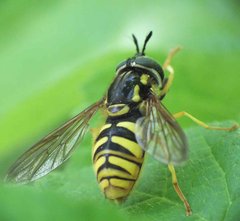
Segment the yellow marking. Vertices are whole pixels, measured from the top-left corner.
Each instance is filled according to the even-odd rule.
[[[126,197],[129,193],[130,190],[126,190],[112,186],[110,184],[110,186],[106,188],[104,192],[105,192],[105,194],[106,198],[114,200],[116,199],[117,201],[120,200],[122,199],[120,198]]]
[[[136,85],[134,88],[134,93],[132,99],[134,102],[138,102],[142,99],[141,98],[139,95],[140,88],[139,85]]]
[[[104,164],[106,160],[105,156],[100,157],[98,160],[97,160],[93,166],[94,168],[95,173],[97,173],[98,169]]]
[[[139,111],[144,115],[146,114],[146,101],[144,101],[140,103],[139,107]]]
[[[154,84],[151,86],[151,92],[152,90],[153,94],[157,95],[159,98],[161,95],[161,90],[159,86],[160,85]]]
[[[106,124],[100,128],[91,128],[90,130],[92,134],[93,140],[94,141],[95,141],[99,134],[103,131],[111,127],[112,124]]]
[[[131,189],[135,182],[134,181],[126,180],[119,179],[113,178],[110,179],[110,184],[116,187],[118,187],[126,189]]]
[[[99,156],[107,154],[111,154],[119,156],[132,161],[139,163],[143,163],[143,158],[137,158],[134,156],[128,155],[128,154],[117,151],[111,150],[107,150],[105,149],[101,151],[95,156],[95,159],[99,159],[98,158]],[[95,162],[98,161],[96,160],[95,160]]]
[[[112,164],[116,165],[120,165],[121,167],[127,171],[135,178],[137,178],[139,173],[139,168],[137,164],[136,166],[136,164],[123,159],[118,157],[112,156],[109,157],[109,162]]]
[[[146,74],[142,74],[140,80],[140,81],[143,85],[147,85],[149,77],[150,76]]]
[[[99,134],[103,131],[111,127],[112,124],[105,124],[100,130]]]
[[[105,178],[109,176],[117,176],[125,178],[133,179],[133,178],[130,174],[126,174],[128,173],[115,169],[109,168],[105,168],[103,169],[97,174],[97,178],[98,182],[103,178]]]
[[[117,105],[112,105],[108,107],[107,112],[109,115],[110,116],[118,116],[128,113],[130,109],[128,105],[124,104],[115,104]],[[114,107],[119,107],[123,106],[124,107],[117,112],[111,112],[111,108]]]
[[[118,144],[128,150],[135,156],[138,158],[141,158],[143,153],[142,149],[141,148],[137,143],[125,138],[117,136],[112,136],[111,139],[112,142]]]
[[[105,188],[109,186],[109,181],[107,179],[103,179],[105,180],[102,180],[99,184],[102,191],[104,191]]]
[[[93,155],[97,149],[102,145],[108,141],[108,137],[104,137],[102,138],[96,142],[93,148]]]
[[[135,133],[135,123],[126,121],[122,121],[124,122],[120,122],[115,126],[120,127],[122,127],[127,129],[134,133]]]

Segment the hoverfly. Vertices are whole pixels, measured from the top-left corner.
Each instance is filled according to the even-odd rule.
[[[168,165],[171,174],[174,187],[178,195],[185,205],[187,215],[191,215],[191,209],[178,184],[174,166],[183,162],[187,159],[188,145],[186,137],[183,131],[176,121],[175,117],[186,116],[202,126],[210,129],[230,130],[236,127],[226,128],[210,127],[184,111],[172,116],[161,102],[168,90],[173,80],[174,71],[170,64],[172,57],[180,49],[177,48],[171,51],[168,56],[162,67],[153,59],[145,56],[145,50],[147,43],[152,35],[152,31],[146,36],[141,52],[136,37],[132,34],[136,49],[136,54],[132,57],[127,59],[119,64],[116,69],[116,76],[103,98],[90,106],[60,127],[49,134],[24,153],[12,166],[9,170],[5,180],[18,183],[27,183],[38,179],[46,175],[59,166],[71,156],[74,151],[79,145],[87,130],[89,121],[99,109],[103,109],[107,114],[107,118],[105,123],[100,130],[98,135],[94,143],[92,156],[94,168],[100,188],[107,198],[119,202],[123,201],[129,194],[138,178],[144,158],[145,152],[151,155],[157,160]],[[164,76],[164,70],[169,72],[168,77]]]

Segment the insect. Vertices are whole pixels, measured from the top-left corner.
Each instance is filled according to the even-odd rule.
[[[167,164],[172,176],[172,180],[174,188],[180,198],[183,202],[186,210],[186,215],[191,215],[191,210],[190,205],[179,187],[174,166],[182,163],[187,159],[188,145],[186,137],[183,131],[175,119],[176,117],[187,116],[200,125],[208,129],[231,130],[236,127],[226,128],[210,127],[186,112],[180,112],[174,115],[170,114],[161,101],[165,96],[171,86],[173,79],[174,71],[170,63],[172,58],[179,48],[176,48],[170,52],[162,67],[153,59],[145,56],[145,49],[148,42],[152,35],[152,31],[146,36],[141,52],[136,38],[133,34],[133,40],[136,47],[136,54],[119,64],[116,69],[116,76],[103,98],[90,106],[62,126],[46,136],[23,154],[12,166],[7,173],[6,180],[18,183],[27,183],[38,179],[46,175],[59,166],[71,156],[74,151],[79,145],[87,130],[89,121],[99,109],[103,109],[107,114],[106,122],[99,131],[93,146],[92,156],[94,168],[99,185],[106,198],[119,202],[122,202],[129,194],[138,178],[144,159],[145,152],[152,155],[155,159],[163,163]],[[164,71],[169,72],[168,77],[165,76]]]

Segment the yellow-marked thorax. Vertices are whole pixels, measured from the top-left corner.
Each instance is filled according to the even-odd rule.
[[[122,112],[127,113],[129,110],[127,106],[128,105],[130,105],[130,109],[135,104],[137,104],[148,97],[151,86],[151,80],[150,76],[146,74],[139,71],[127,71],[116,77],[116,78],[113,82],[109,88],[107,95],[107,99],[106,104],[108,108],[109,106],[108,111],[109,115],[111,115],[115,114],[117,109]]]

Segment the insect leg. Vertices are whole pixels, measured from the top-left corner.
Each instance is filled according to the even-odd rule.
[[[164,62],[163,67],[162,65],[163,70],[166,70],[168,66],[170,66],[171,61],[175,54],[183,48],[179,47],[175,47],[177,48],[173,48],[169,53],[165,61]]]
[[[161,96],[165,95],[168,91],[170,87],[171,86],[174,79],[174,68],[173,70],[172,66],[168,65],[166,69],[169,73],[169,74],[166,80],[167,80],[167,81],[160,93],[160,97]]]
[[[170,64],[173,57],[181,48],[182,47],[177,47],[173,49],[169,52],[169,53],[163,65],[163,70],[165,70],[169,72],[169,74],[166,80],[167,80],[167,83],[166,83],[161,91],[161,96],[165,95],[168,91],[173,81],[174,77],[174,71],[173,67]]]
[[[189,118],[196,123],[201,126],[207,129],[214,130],[219,130],[230,131],[235,130],[240,127],[239,126],[238,124],[234,124],[233,126],[229,127],[219,127],[207,125],[207,124],[199,120],[190,114],[184,111],[180,111],[182,112],[179,112],[173,115],[175,119],[176,118],[179,118],[184,116]]]
[[[186,216],[190,216],[192,213],[191,208],[187,200],[181,190],[178,184],[176,173],[174,168],[173,164],[168,164],[169,171],[171,172],[172,176],[172,182],[175,190],[179,197],[183,202],[186,210]]]

